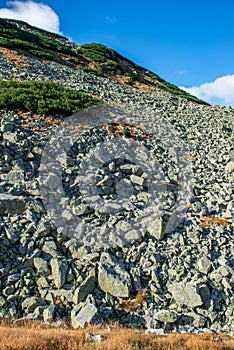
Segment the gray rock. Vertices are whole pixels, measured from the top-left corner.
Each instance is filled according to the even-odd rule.
[[[81,303],[71,311],[71,321],[72,327],[76,329],[81,327],[82,328],[83,328],[91,323],[91,322],[97,313],[98,310],[97,309],[93,304],[85,303]]]
[[[20,214],[24,212],[26,209],[26,202],[25,198],[17,196],[14,196],[9,194],[1,193],[0,196],[0,215],[2,215],[6,213],[16,214]]]
[[[4,117],[1,121],[1,131],[4,132],[9,132],[14,130],[16,126],[16,124],[11,121],[10,121],[5,118]]]
[[[111,187],[113,183],[113,182],[111,178],[107,176],[106,176],[96,184],[96,186],[101,187]]]
[[[189,312],[191,313],[187,313],[183,315],[185,318],[187,317],[191,320],[186,322],[188,322],[191,323],[194,327],[199,328],[205,327],[207,320],[203,315],[198,314],[194,312]]]
[[[59,289],[62,288],[66,280],[66,275],[68,267],[68,266],[67,262],[63,259],[52,258],[50,262],[51,267],[52,271],[53,280],[54,280],[55,287]]]
[[[120,168],[123,173],[130,174],[132,173],[132,165],[128,164],[123,164],[125,165],[120,165]]]
[[[0,296],[0,308],[6,304],[6,299],[4,297]]]
[[[2,292],[4,296],[9,297],[9,296],[14,294],[15,290],[16,289],[12,286],[6,286],[8,287],[4,288]]]
[[[87,205],[79,205],[77,206],[73,206],[73,213],[78,216],[80,216],[92,213],[94,212],[94,209]]]
[[[133,174],[130,176],[130,178],[131,182],[140,186],[145,186],[147,182],[145,178],[138,176],[137,176]]]
[[[37,297],[27,297],[22,303],[22,308],[28,315],[28,313],[32,313],[38,306],[45,306],[47,305],[47,301],[46,303],[45,299]]]
[[[208,274],[211,268],[211,261],[206,257],[201,258],[198,262],[198,268],[201,273]]]
[[[199,287],[199,293],[205,306],[208,308],[210,307],[211,296],[209,288],[208,289],[207,285],[204,284]]]
[[[51,304],[53,305],[51,305],[48,307],[44,309],[43,314],[43,319],[45,323],[47,323],[53,321],[54,316],[55,312],[55,305]]]
[[[61,181],[59,177],[60,176],[53,175],[55,174],[51,174],[44,180],[44,184],[46,187],[47,185],[50,190],[55,189],[59,186]]]
[[[50,221],[46,221],[42,220],[39,224],[37,228],[36,235],[38,237],[40,237],[47,236],[50,232],[52,228],[52,225]]]
[[[132,165],[132,170],[133,174],[137,176],[141,176],[143,173],[143,171],[141,167],[137,165],[133,166]]]
[[[195,283],[191,282],[186,283],[180,282],[182,283],[175,283],[168,288],[168,289],[178,304],[183,305],[190,307],[194,307],[199,306],[203,304],[203,302],[200,295],[198,291],[198,288]]]
[[[99,343],[105,338],[102,335],[98,334],[95,335],[91,333],[87,333],[85,338],[87,342],[90,342]]]
[[[127,271],[124,270],[124,265],[119,262],[114,257],[107,253],[102,253],[99,266],[98,276],[98,280],[99,288],[104,291],[116,297],[128,298],[131,285],[131,281],[130,276]]]
[[[134,192],[133,187],[131,183],[128,179],[122,179],[117,182],[115,187],[116,189],[117,194],[122,197],[127,197],[132,196]]]
[[[9,173],[2,175],[3,180],[11,184],[19,183],[24,181],[24,173],[22,171],[16,170],[18,171],[14,170],[11,170]]]
[[[161,322],[168,323],[173,323],[177,321],[177,315],[174,311],[166,310],[161,310],[156,312],[155,312],[153,317],[157,320]]]
[[[41,247],[42,252],[47,253],[44,255],[56,258],[60,257],[59,256],[59,255],[57,251],[57,247],[55,243],[56,242],[50,241],[46,241],[42,247],[42,249]]]
[[[47,279],[43,276],[39,277],[36,281],[36,283],[39,287],[44,288],[49,288],[49,285]]]
[[[147,226],[147,229],[150,235],[158,240],[162,239],[163,237],[163,222],[162,218],[155,218],[154,220],[150,220],[150,222]]]
[[[76,290],[75,290],[73,299],[73,303],[76,305],[83,301],[89,293],[90,294],[94,290],[95,286],[95,277],[93,276],[88,276]]]
[[[41,258],[37,257],[36,256],[33,260],[34,266],[36,269],[36,271],[38,275],[47,276],[51,273],[50,272],[47,261]]]

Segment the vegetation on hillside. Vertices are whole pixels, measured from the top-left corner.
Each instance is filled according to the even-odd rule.
[[[121,83],[126,83],[131,87],[141,89],[139,83],[154,88],[163,90],[173,94],[179,97],[185,98],[196,103],[207,104],[207,103],[195,97],[164,80],[156,74],[147,70],[124,57],[117,52],[106,46],[98,43],[84,44],[80,46],[71,43],[60,35],[48,32],[31,26],[21,21],[15,20],[0,19],[0,46],[11,49],[23,50],[25,54],[29,54],[41,58],[49,60],[56,60],[61,63],[70,65],[75,68],[77,67],[90,74],[101,76],[109,76],[115,79],[130,77],[126,80],[120,80]]]
[[[51,38],[43,33],[43,31],[32,32],[23,30],[17,26],[18,21],[9,21],[0,18],[0,46],[9,48],[26,50],[35,55],[41,57],[45,56],[45,58],[48,58],[48,54],[45,50],[53,50],[62,53],[72,55],[76,55],[76,53],[61,43],[60,40],[56,40],[57,36],[55,38]],[[53,59],[52,54],[49,59]],[[24,23],[19,21],[20,24]]]
[[[84,93],[71,89],[65,88],[58,84],[50,82],[32,81],[23,82],[11,81],[0,81],[0,108],[9,108],[14,109],[18,108],[27,111],[31,111],[38,114],[60,114],[67,116],[74,114],[79,110],[100,103],[100,101]]]
[[[89,44],[82,44],[78,52],[83,55],[87,57],[96,62],[100,62],[102,63],[107,62],[107,59],[112,56],[113,56],[113,50],[110,49],[104,45],[96,43],[93,43]]]

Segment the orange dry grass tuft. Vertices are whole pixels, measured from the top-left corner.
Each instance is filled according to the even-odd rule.
[[[31,129],[33,132],[44,132],[48,130],[44,127],[35,127]]]
[[[129,300],[123,300],[121,304],[116,308],[119,309],[125,309],[127,311],[133,311],[137,309],[143,302],[147,300],[147,297],[145,291],[139,291],[136,296],[135,299]]]
[[[53,125],[57,125],[62,123],[62,119],[58,118],[46,117],[45,120],[48,124]]]
[[[200,224],[201,227],[210,227],[211,224],[217,224],[222,226],[227,227],[230,225],[230,221],[229,223],[226,219],[216,217],[212,217],[204,216],[201,221]]]
[[[140,126],[136,127],[129,124],[121,123],[113,123],[111,124],[103,123],[102,126],[107,128],[107,133],[110,135],[112,135],[120,137],[120,138],[124,136],[124,135],[130,138],[134,137],[135,136],[139,136],[143,139],[149,139],[149,135],[147,135],[145,134]]]
[[[4,56],[6,58],[14,62],[17,67],[21,68],[22,67],[26,67],[30,65],[23,59],[22,58],[16,50],[9,49],[2,47],[0,47],[0,54],[1,52]]]
[[[101,328],[89,327],[85,329],[74,330],[61,328],[53,329],[39,324],[36,326],[34,325],[22,327],[14,327],[0,326],[0,350],[96,350],[162,350],[219,350],[224,349],[229,350],[234,349],[234,339],[228,336],[223,335],[215,336],[210,334],[194,335],[186,335],[172,334],[165,336],[159,336],[151,334],[145,334],[145,330],[139,330],[126,328],[122,328],[117,325],[113,325],[110,332],[104,326]],[[96,344],[86,341],[85,336],[88,332],[95,334],[101,334],[103,337],[103,342]]]

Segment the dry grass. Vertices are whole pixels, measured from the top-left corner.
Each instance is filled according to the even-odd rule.
[[[118,137],[122,138],[124,135],[130,138],[132,138],[135,136],[139,136],[143,139],[149,139],[149,135],[146,135],[143,131],[140,126],[137,127],[129,124],[119,123],[113,123],[111,124],[103,123],[102,126],[107,128],[107,133],[110,135],[118,136]]]
[[[216,224],[220,225],[224,227],[228,227],[231,223],[229,222],[225,219],[216,217],[212,217],[204,216],[201,221],[200,224],[201,227],[210,227],[211,224]]]
[[[162,336],[164,335],[145,334],[145,330],[139,330],[119,327],[118,325],[113,325],[111,331],[108,331],[106,327],[100,328],[90,327],[86,329],[73,330],[61,328],[53,329],[40,324],[34,325],[21,327],[17,327],[2,325],[0,327],[0,350],[95,350],[128,350],[132,349],[137,350],[192,350],[219,350],[223,349],[228,350],[234,349],[234,339],[226,335],[222,335],[216,336],[208,334],[196,335],[183,335],[173,334]],[[88,331],[93,334],[101,334],[103,337],[103,342],[96,344],[86,341],[85,337]]]
[[[147,297],[145,291],[139,291],[134,299],[130,300],[123,300],[121,304],[115,308],[118,309],[123,309],[127,311],[133,311],[137,309],[143,302],[147,300]]]
[[[14,62],[17,67],[21,68],[29,66],[29,65],[19,54],[16,50],[9,49],[2,47],[0,47],[0,53],[2,53],[6,59],[8,59]]]

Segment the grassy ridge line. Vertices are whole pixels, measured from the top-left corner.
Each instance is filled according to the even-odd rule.
[[[18,108],[23,110],[32,112],[43,115],[54,114],[61,114],[65,116],[71,115],[82,109],[101,103],[101,101],[86,94],[72,89],[66,88],[56,83],[51,82],[33,81],[22,82],[12,81],[0,81],[0,108],[5,108],[14,109]]]
[[[80,46],[71,43],[65,38],[59,35],[52,33],[33,27],[22,21],[14,20],[0,19],[0,46],[11,49],[20,49],[36,57],[49,60],[60,60],[59,54],[63,54],[66,60],[61,64],[72,64],[74,68],[78,66],[88,73],[101,76],[109,75],[111,77],[119,74],[123,77],[130,77],[135,82],[141,82],[140,76],[143,74],[146,78],[148,84],[156,88],[197,103],[209,105],[207,103],[193,96],[161,78],[156,74],[151,72],[127,59],[112,49],[98,43],[84,44]],[[88,67],[90,61],[84,60],[87,58],[96,64],[95,69]],[[123,60],[129,64],[130,69],[126,69],[121,63]],[[153,79],[153,83],[148,80],[149,77]],[[137,74],[133,73],[135,69],[138,71]]]
[[[32,54],[39,57],[48,59],[53,61],[53,55],[46,50],[53,50],[59,53],[68,54],[72,56],[76,56],[76,52],[72,50],[62,43],[58,38],[63,39],[61,36],[52,35],[56,37],[52,39],[49,35],[45,35],[43,30],[39,30],[32,32],[27,31],[22,29],[17,26],[17,22],[23,26],[24,22],[16,20],[12,22],[5,19],[0,19],[0,46],[13,49],[20,49],[25,50]],[[32,30],[35,28],[31,26]],[[30,26],[25,23],[25,25]]]
[[[101,64],[105,64],[105,72],[116,70],[122,71],[121,74],[130,77],[134,80],[138,80],[138,75],[131,72],[124,72],[123,69],[119,63],[119,60],[123,60],[129,63],[132,67],[143,71],[145,75],[155,80],[155,86],[160,89],[164,91],[168,92],[182,98],[185,98],[191,101],[201,104],[209,105],[208,103],[192,95],[172,84],[163,79],[155,73],[149,71],[145,68],[136,64],[135,63],[120,55],[120,54],[104,45],[95,43],[89,44],[83,44],[78,51],[78,53],[92,60],[93,61]]]

